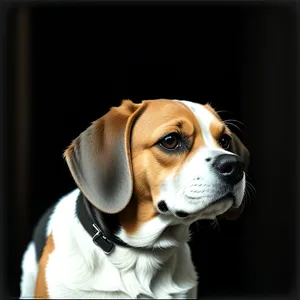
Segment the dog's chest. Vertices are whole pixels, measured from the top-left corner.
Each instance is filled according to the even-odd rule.
[[[147,298],[151,299],[156,298],[185,298],[190,289],[196,285],[196,274],[189,258],[189,247],[184,243],[181,248],[170,250],[159,250],[148,253],[139,253],[136,258],[136,261],[132,267],[131,271],[123,271],[121,276],[126,286],[125,288],[128,296],[139,298]]]
[[[98,247],[94,243],[76,218],[70,212],[74,211],[74,202],[72,198],[67,198],[58,205],[46,231],[53,234],[55,249],[50,255],[46,269],[46,280],[48,288],[49,297],[53,299],[62,298],[78,298],[97,299],[106,298],[110,299],[117,298],[146,298],[150,299],[161,298],[185,298],[189,291],[197,285],[197,276],[192,261],[189,246],[183,242],[178,248],[141,252],[128,248],[118,247],[108,256]]]
[[[51,274],[51,268],[60,263],[62,272],[59,275],[48,277],[49,291],[50,298],[60,297],[75,298],[121,298],[154,299],[161,298],[165,299],[176,298],[186,298],[191,289],[195,287],[197,283],[196,273],[190,259],[187,245],[184,245],[182,249],[171,255],[164,261],[159,261],[158,256],[153,256],[140,254],[138,255],[130,253],[130,251],[123,255],[117,255],[109,260],[105,257],[101,259],[101,263],[87,266],[85,261],[77,258],[77,267],[70,268],[67,258],[58,260],[54,252],[49,262],[48,269],[48,274]],[[67,268],[70,272],[63,274]]]

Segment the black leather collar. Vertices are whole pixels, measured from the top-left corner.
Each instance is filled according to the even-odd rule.
[[[85,197],[81,191],[77,199],[76,209],[76,213],[80,222],[84,228],[91,237],[94,243],[101,248],[106,254],[110,254],[113,250],[116,245],[127,247],[132,247],[121,240],[116,236],[114,234],[110,229],[105,222],[104,214],[91,204]]]

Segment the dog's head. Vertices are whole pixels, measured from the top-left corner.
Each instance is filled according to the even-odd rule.
[[[245,188],[245,173],[249,163],[249,152],[236,135],[232,133],[210,105],[202,105],[186,101],[158,99],[160,100],[147,100],[138,105],[126,99],[119,107],[114,107],[105,115],[97,120],[73,142],[65,152],[65,156],[72,175],[79,188],[90,202],[104,214],[119,214],[120,230],[117,235],[131,245],[151,247],[158,243],[161,247],[163,242],[158,239],[177,236],[175,232],[165,232],[170,227],[183,228],[200,219],[214,219],[219,215],[227,215],[231,218],[237,216],[241,211]]]

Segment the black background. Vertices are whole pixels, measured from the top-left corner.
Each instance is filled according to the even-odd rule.
[[[18,47],[15,41],[17,8],[11,8],[7,17],[7,111],[8,121],[6,139],[7,144],[6,182],[7,186],[5,252],[7,284],[10,295],[19,296],[20,259],[31,236],[31,230],[45,209],[63,195],[76,187],[62,158],[62,153],[72,140],[93,121],[126,98],[138,102],[144,99],[169,98],[183,99],[203,103],[210,102],[216,109],[229,111],[221,116],[242,121],[246,126],[239,124],[243,132],[233,129],[244,141],[251,153],[252,163],[249,171],[250,181],[256,188],[256,197],[247,202],[246,210],[238,220],[233,222],[222,220],[218,229],[206,226],[193,227],[194,233],[191,244],[193,256],[199,275],[199,296],[223,296],[294,295],[296,288],[296,234],[297,209],[296,189],[297,141],[298,131],[296,125],[298,106],[296,96],[298,55],[297,48],[298,36],[296,7],[289,3],[253,4],[200,3],[120,4],[30,6],[29,10],[30,82],[30,98],[26,112],[28,120],[26,168],[19,173],[18,161],[15,156],[20,146],[14,125],[18,121],[15,106],[16,86],[15,57]],[[16,191],[16,180],[21,184]]]

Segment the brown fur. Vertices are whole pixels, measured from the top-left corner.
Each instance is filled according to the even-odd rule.
[[[211,122],[209,129],[211,134],[214,138],[215,139],[215,143],[216,147],[221,147],[218,142],[218,141],[221,137],[224,134],[228,134],[230,137],[231,133],[231,132],[228,128],[223,122],[216,118]]]
[[[131,146],[134,188],[133,197],[129,204],[120,214],[120,220],[122,226],[128,234],[134,234],[142,224],[152,219],[158,214],[155,205],[158,201],[159,189],[160,185],[172,174],[178,174],[186,161],[192,157],[200,147],[204,145],[204,141],[199,124],[193,113],[186,106],[179,102],[167,101],[161,99],[154,101],[147,101],[147,108],[137,121],[133,129],[131,139]],[[189,137],[192,147],[191,152],[185,152],[180,155],[170,155],[163,152],[155,145],[164,134],[178,131],[179,130]]]
[[[45,270],[48,262],[49,256],[54,250],[54,248],[55,248],[52,234],[51,233],[46,242],[41,258],[39,262],[39,268],[36,282],[35,293],[34,297],[37,298],[49,299],[48,288],[47,286]]]
[[[93,137],[94,155],[97,156],[101,150],[103,153],[104,159],[110,160],[110,158],[114,145],[113,141],[116,136],[120,138],[120,134],[126,126],[127,121],[130,116],[136,111],[140,104],[136,104],[129,100],[123,100],[120,107],[112,107],[110,110],[111,114],[109,118],[102,117],[93,122],[93,130],[94,128]],[[64,153],[64,157],[68,160],[71,156],[80,139],[80,135],[79,137],[72,141],[71,145],[66,149]],[[104,133],[104,126],[111,122],[115,123],[111,126],[106,126]],[[126,147],[127,155],[130,155],[128,147]],[[77,183],[80,188],[80,184],[78,181]],[[105,135],[106,138],[101,137]],[[97,160],[96,156],[95,158],[96,162]]]
[[[223,122],[221,118],[215,110],[211,105],[207,103],[207,104],[204,105],[204,107],[212,113],[219,121]]]
[[[130,200],[130,194],[127,202],[115,208],[113,213],[119,213],[121,225],[128,234],[135,234],[141,225],[155,217],[158,213],[155,207],[158,201],[164,199],[158,199],[159,189],[168,176],[178,174],[186,162],[196,153],[199,148],[204,146],[204,141],[199,123],[192,111],[184,103],[163,99],[154,100],[146,100],[137,105],[129,100],[124,100],[120,106],[111,108],[110,112],[97,120],[71,144],[64,153],[73,176],[80,189],[84,192],[84,188],[89,186],[87,181],[83,182],[85,186],[81,185],[77,175],[90,174],[89,169],[84,174],[84,165],[81,158],[84,154],[91,161],[93,166],[99,165],[104,174],[108,174],[114,165],[116,152],[128,158],[130,171],[125,179],[127,183],[123,187],[123,191],[132,179],[133,185],[133,192]],[[188,136],[191,146],[191,150],[175,155],[170,155],[161,150],[156,144],[166,134],[179,131]],[[207,104],[203,106],[216,117],[210,125],[211,134],[216,139],[215,146],[220,147],[217,141],[223,133],[231,134],[216,112],[210,105]],[[93,203],[98,209],[105,211],[104,206],[99,203]],[[118,141],[123,141],[124,148],[116,146]],[[105,177],[99,177],[99,182],[105,181]],[[85,179],[81,175],[81,182]],[[79,149],[77,155],[75,149]],[[115,184],[123,181],[118,180]],[[93,150],[88,154],[89,149]],[[84,146],[89,143],[89,147]],[[84,151],[80,149],[88,149]]]
[[[113,107],[103,116],[95,121],[83,132],[76,138],[65,152],[64,155],[72,175],[77,185],[86,197],[95,207],[104,212],[114,214],[119,212],[129,203],[132,193],[132,169],[130,147],[130,139],[131,129],[135,120],[145,108],[145,104],[135,104],[128,100],[124,100],[119,107]],[[111,194],[108,190],[113,186],[115,188],[115,192]]]

